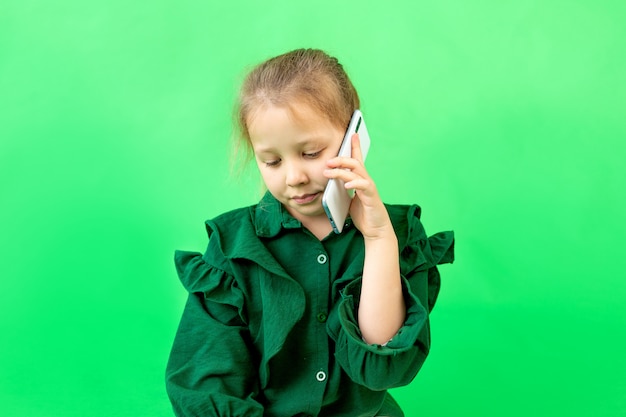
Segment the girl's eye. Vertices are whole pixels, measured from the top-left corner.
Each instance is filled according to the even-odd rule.
[[[320,151],[309,153],[304,153],[304,155],[306,158],[313,159],[317,158],[321,153],[322,152],[320,149]]]
[[[274,161],[269,161],[265,162],[265,165],[268,167],[273,167],[278,166],[278,165],[280,162],[280,160],[272,160]]]

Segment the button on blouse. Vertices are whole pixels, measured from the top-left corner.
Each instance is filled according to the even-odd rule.
[[[318,313],[316,317],[317,317],[318,322],[322,323],[326,322],[327,318],[327,314],[323,312],[319,312],[321,313]]]

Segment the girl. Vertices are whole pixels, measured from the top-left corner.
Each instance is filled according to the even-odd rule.
[[[229,212],[205,223],[210,240],[205,254],[177,251],[175,259],[178,274],[189,295],[170,356],[166,376],[167,388],[176,416],[403,416],[402,411],[386,390],[407,384],[416,376],[430,349],[429,315],[439,291],[439,275],[436,265],[453,261],[453,232],[446,232],[427,238],[420,220],[420,208],[415,205],[384,205],[362,161],[357,134],[352,139],[353,158],[335,158],[353,110],[359,108],[359,96],[339,62],[320,50],[300,49],[272,58],[253,69],[242,85],[237,111],[241,140],[255,160],[268,191],[258,204]],[[355,194],[343,233],[335,235],[320,203],[328,178],[340,178]]]

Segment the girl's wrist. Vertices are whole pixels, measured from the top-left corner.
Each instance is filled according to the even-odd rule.
[[[391,243],[393,242],[397,244],[397,237],[391,223],[383,227],[377,228],[373,232],[368,234],[363,234],[364,241],[367,243],[382,242],[387,243]]]

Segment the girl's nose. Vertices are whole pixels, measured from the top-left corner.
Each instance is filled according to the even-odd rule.
[[[286,178],[286,184],[291,187],[300,185],[308,182],[308,177],[305,171],[302,166],[298,163],[291,163],[287,165]]]

